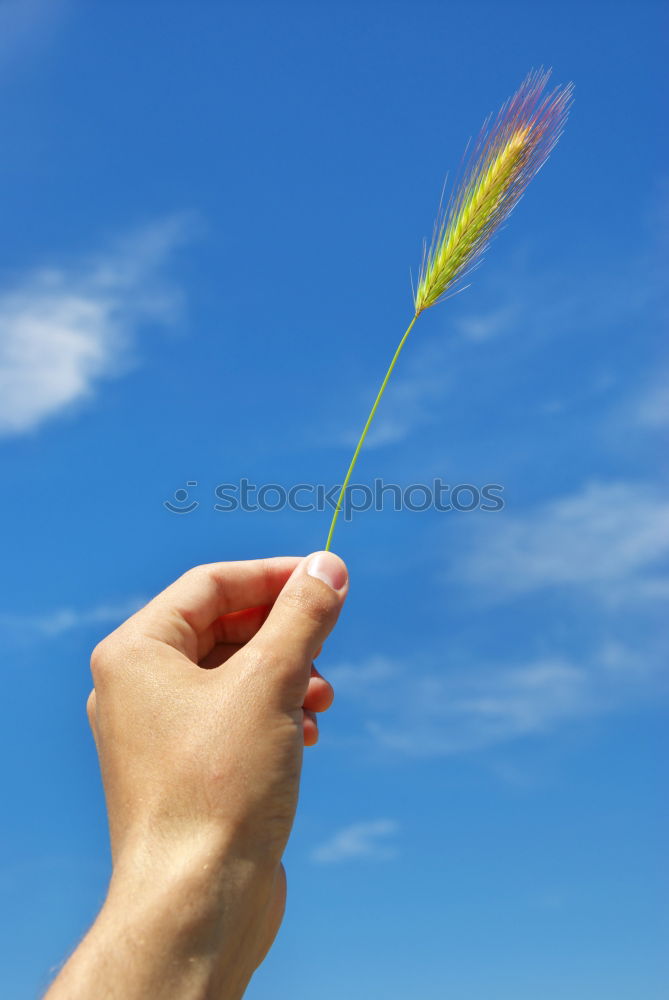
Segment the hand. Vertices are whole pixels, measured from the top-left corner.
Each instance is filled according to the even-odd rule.
[[[113,872],[108,898],[94,927],[52,988],[49,998],[99,995],[100,981],[86,977],[108,974],[112,997],[240,997],[280,926],[285,900],[285,878],[281,861],[296,809],[303,746],[317,742],[316,714],[332,704],[333,691],[312,664],[337,619],[349,587],[345,565],[332,553],[318,553],[304,560],[290,557],[246,562],[213,564],[192,569],[100,643],[91,659],[95,687],[87,707],[98,751],[109,816]],[[134,942],[124,958],[122,942]]]

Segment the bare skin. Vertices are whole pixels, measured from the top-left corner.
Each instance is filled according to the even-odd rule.
[[[330,553],[317,553],[303,560],[293,557],[200,566],[185,574],[97,646],[90,661],[95,686],[87,704],[98,752],[107,803],[113,866],[108,896],[96,921],[48,991],[46,1000],[202,1000],[238,1000],[273,942],[284,914],[286,883],[281,860],[293,822],[297,802],[303,747],[317,742],[316,714],[332,704],[333,691],[312,664],[335,624],[348,590],[348,575],[342,560]]]

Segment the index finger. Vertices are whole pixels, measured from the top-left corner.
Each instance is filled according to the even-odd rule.
[[[158,595],[133,617],[133,622],[145,634],[168,644],[197,661],[214,642],[213,628],[216,621],[227,614],[263,605],[272,605],[302,557],[285,556],[254,560],[205,564],[189,570]]]

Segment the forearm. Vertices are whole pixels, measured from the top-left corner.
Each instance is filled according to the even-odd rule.
[[[240,1000],[257,964],[258,945],[269,893],[265,877],[241,868],[239,861],[213,862],[210,854],[192,855],[161,867],[134,863],[114,874],[104,906],[89,933],[79,945],[48,992],[46,1000],[163,1000]]]

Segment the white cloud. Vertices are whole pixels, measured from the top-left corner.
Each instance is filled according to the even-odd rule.
[[[476,341],[485,341],[501,335],[510,331],[519,324],[522,311],[518,302],[514,303],[507,303],[498,307],[475,313],[466,314],[458,319],[456,327],[462,336],[469,340]]]
[[[644,483],[590,483],[578,492],[532,508],[524,514],[471,522],[472,535],[464,539],[460,557],[453,557],[452,582],[466,599],[470,595],[480,609],[482,595],[508,602],[507,615],[516,614],[521,630],[515,656],[483,663],[476,653],[451,653],[434,669],[431,657],[421,656],[409,668],[378,656],[359,665],[348,664],[331,671],[336,693],[350,699],[360,727],[379,746],[409,755],[449,755],[482,750],[527,736],[550,733],[579,719],[627,708],[664,695],[666,684],[666,650],[658,624],[658,605],[669,596],[669,500]],[[535,594],[552,589],[574,599],[559,602],[557,619],[549,612],[536,622]]]
[[[464,668],[445,663],[436,669],[423,663],[404,665],[388,661],[388,671],[381,674],[364,662],[357,667],[348,664],[344,677],[356,673],[369,681],[358,690],[338,686],[337,668],[329,671],[338,697],[347,698],[373,744],[408,756],[447,756],[480,751],[524,737],[552,733],[562,726],[593,715],[614,711],[656,694],[662,686],[663,657],[655,651],[640,652],[620,642],[604,641],[581,662],[556,654],[514,664],[469,662]]]
[[[25,638],[44,637],[52,638],[77,629],[100,625],[116,626],[147,603],[146,598],[134,598],[120,603],[104,603],[88,609],[80,609],[64,608],[40,615],[25,615],[0,613],[0,628]]]
[[[24,53],[27,47],[38,47],[41,43],[50,41],[53,30],[65,13],[68,5],[64,0],[2,0],[0,7],[0,67],[8,63],[16,62]]]
[[[665,198],[654,204],[651,231],[633,255],[622,262],[609,247],[602,247],[596,239],[591,248],[590,259],[601,263],[584,271],[580,266],[568,274],[563,266],[554,270],[537,269],[534,243],[512,245],[493,266],[484,265],[475,280],[475,297],[459,299],[459,304],[464,310],[455,320],[456,329],[465,339],[484,342],[503,335],[516,333],[541,339],[602,332],[610,336],[611,329],[641,318],[656,317],[658,308],[663,309],[667,299],[666,280],[654,246],[658,237],[663,238],[668,226],[660,217],[665,208]]]
[[[589,483],[580,492],[549,502],[516,517],[508,514],[479,526],[473,543],[460,560],[456,570],[457,579],[486,589],[495,597],[504,598],[548,587],[585,588],[604,598],[662,596],[666,591],[667,577],[661,573],[661,563],[669,554],[669,501],[644,483]]]
[[[635,412],[636,422],[642,427],[654,429],[663,429],[669,426],[669,372],[665,372],[660,380],[647,386],[643,394],[636,402]]]
[[[407,342],[366,442],[366,449],[402,443],[430,424],[462,414],[443,406],[462,405],[462,387],[481,382],[481,352],[491,352],[498,375],[507,371],[514,380],[519,371],[528,371],[534,353],[555,348],[546,345],[571,340],[574,352],[579,350],[575,338],[608,343],[613,330],[627,330],[630,323],[646,332],[656,326],[658,310],[666,299],[666,280],[647,251],[620,265],[619,261],[606,259],[605,265],[584,273],[580,268],[566,280],[564,270],[538,271],[532,248],[507,248],[507,262],[485,267],[476,275],[474,286],[454,302],[435,309],[433,323],[442,325],[438,335],[430,335],[421,320]],[[563,381],[564,398],[542,400],[539,405],[543,413],[558,413],[606,398],[621,377],[604,349],[597,361],[589,360],[585,378],[577,383]],[[647,420],[666,419],[666,392],[646,406]],[[354,423],[343,436],[337,428],[332,438],[349,447],[355,445],[361,428]],[[359,419],[361,423],[373,398],[369,384],[360,395]],[[380,358],[379,382],[389,358]],[[483,378],[489,377],[490,357],[483,366]],[[594,247],[593,257],[602,251]],[[501,392],[497,382],[493,392]]]
[[[395,820],[379,819],[377,820],[355,823],[337,832],[323,844],[314,849],[311,856],[313,861],[320,864],[330,864],[361,859],[376,861],[389,860],[397,856],[397,849],[392,840],[400,830]]]
[[[376,690],[379,685],[393,680],[398,672],[398,665],[387,657],[379,655],[373,655],[364,662],[356,664],[340,664],[328,669],[328,678],[331,683],[335,684],[339,693],[346,695],[359,695],[366,692]]]
[[[470,675],[446,676],[430,673],[421,678],[412,691],[404,690],[404,711],[385,721],[373,720],[369,725],[369,731],[380,745],[412,755],[449,755],[479,750],[520,737],[552,730],[560,723],[590,711],[596,705],[587,672],[565,660],[547,658],[516,667],[499,667],[494,670],[471,670]]]
[[[50,418],[91,396],[99,379],[119,374],[129,363],[134,335],[143,322],[171,323],[181,308],[179,292],[160,280],[160,272],[175,248],[189,236],[192,222],[182,215],[158,221],[118,241],[111,249],[75,267],[43,268],[19,280],[14,287],[0,291],[0,435],[17,434],[32,430]]]

